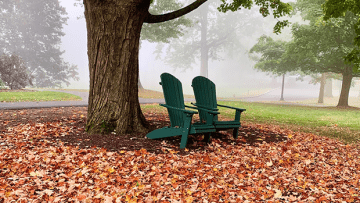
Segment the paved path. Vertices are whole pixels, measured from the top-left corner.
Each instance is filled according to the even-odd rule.
[[[0,102],[0,109],[18,109],[35,108],[58,107],[68,107],[72,106],[77,107],[84,107],[88,106],[88,92],[71,91],[55,90],[51,90],[54,91],[63,92],[73,94],[81,97],[83,101],[57,101],[35,102],[10,102],[6,103],[4,102]],[[294,101],[305,100],[319,97],[316,90],[309,90],[305,91],[301,89],[285,89],[284,96],[285,101],[280,104],[289,105],[294,105],[294,103],[290,103],[290,101]],[[281,89],[277,88],[259,96],[250,97],[244,98],[240,98],[241,100],[251,102],[265,102],[267,101],[272,102],[280,101]],[[139,102],[142,104],[157,103],[165,103],[163,99],[149,99],[139,98]],[[193,99],[185,99],[185,101],[196,101]],[[298,105],[308,105],[306,104],[295,104]],[[321,105],[313,105],[316,106],[321,107]],[[289,103],[285,102],[289,100]]]
[[[54,90],[50,90],[52,91],[62,92],[67,93],[73,94],[81,97],[83,101],[55,101],[33,102],[0,102],[0,109],[21,109],[36,108],[57,107],[84,107],[88,106],[88,96],[89,96],[88,92],[72,91]],[[149,99],[139,98],[139,102],[142,104],[159,103],[165,103],[164,99]],[[193,99],[185,99],[185,101],[196,101]],[[40,90],[38,91],[42,91],[44,90]]]
[[[304,89],[306,90],[299,88],[284,89],[284,100],[289,102],[294,101],[306,100],[316,98],[318,98],[319,90],[315,89]],[[275,101],[280,101],[281,95],[281,88],[277,88],[272,90],[271,90],[266,93],[259,96],[252,97],[246,98],[242,98],[246,101],[252,102]]]

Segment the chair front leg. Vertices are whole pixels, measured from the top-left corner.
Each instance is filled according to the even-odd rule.
[[[180,149],[184,149],[185,148],[187,143],[188,137],[190,130],[190,128],[192,117],[194,115],[190,114],[186,114],[184,121],[184,124],[182,134],[181,140]]]
[[[240,112],[240,110],[236,110],[235,117],[235,121],[240,121],[241,110]]]
[[[242,111],[237,109],[236,112],[235,117],[235,121],[239,121],[240,123],[240,118]],[[239,128],[234,128],[233,131],[233,135],[234,139],[237,139],[238,135]]]
[[[209,133],[204,134],[204,141],[207,143],[211,142],[210,141],[211,135],[210,131]]]

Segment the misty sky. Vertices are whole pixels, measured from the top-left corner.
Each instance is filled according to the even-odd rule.
[[[65,88],[80,89],[89,89],[89,76],[87,50],[87,35],[85,18],[77,19],[77,17],[83,16],[84,8],[79,6],[75,7],[74,4],[74,0],[63,0],[59,3],[67,9],[69,19],[63,29],[66,34],[62,39],[61,49],[66,52],[62,55],[65,61],[78,66],[80,81],[71,81],[72,84]],[[195,76],[199,75],[200,70],[200,66],[194,66],[192,70],[188,70],[185,72],[168,67],[161,61],[154,59],[154,55],[152,54],[155,49],[156,44],[143,41],[142,42],[139,59],[140,67],[140,80],[145,89],[161,91],[161,87],[159,84],[160,78],[160,74],[164,72],[168,72],[176,76],[183,83],[183,89],[185,94],[192,94],[191,81]],[[235,60],[227,59],[226,61],[218,62],[209,62],[209,71],[208,76],[217,86],[218,93],[220,92],[227,95],[217,95],[220,96],[231,96],[237,92],[234,86],[242,84],[242,78],[249,77],[249,74],[254,76],[255,72],[251,73],[245,73],[243,69],[251,69],[253,64],[249,64],[244,59],[244,63],[239,62],[239,60]],[[263,77],[270,79],[265,73],[256,73],[256,77]],[[269,24],[268,34],[272,34],[273,24]],[[255,44],[256,37],[253,41],[253,44]],[[285,36],[276,36],[280,38]],[[242,57],[246,56],[244,52]]]
[[[71,85],[66,88],[83,89],[89,89],[89,75],[87,49],[87,35],[85,18],[77,19],[78,16],[83,16],[84,8],[79,6],[75,7],[74,5],[75,0],[64,0],[59,2],[64,8],[65,6],[69,18],[66,25],[64,25],[63,31],[67,34],[62,39],[61,49],[66,52],[62,55],[66,62],[77,65],[80,78],[80,81],[71,81]],[[174,73],[173,69],[169,67],[165,67],[161,61],[154,60],[152,54],[155,48],[156,44],[143,41],[141,47],[139,59],[140,65],[140,79],[145,89],[161,90],[161,86],[159,84],[160,74],[164,72]],[[176,72],[176,76],[185,84],[190,84],[192,78],[186,81],[189,75],[198,75],[199,70],[194,70],[183,73],[179,71]],[[190,90],[192,89],[188,88],[186,89]]]

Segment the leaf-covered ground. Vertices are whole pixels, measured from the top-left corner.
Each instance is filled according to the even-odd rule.
[[[180,137],[157,140],[144,139],[145,134],[131,135],[87,135],[84,131],[87,108],[83,107],[69,108],[30,109],[26,110],[0,110],[0,202],[180,202],[360,202],[360,163],[359,144],[345,145],[338,141],[306,133],[294,132],[274,126],[258,125],[244,122],[237,140],[231,139],[231,130],[215,134],[210,145],[201,141],[201,136],[190,136],[186,150],[179,150]],[[147,113],[145,115],[153,127],[162,127],[169,123],[167,115]]]

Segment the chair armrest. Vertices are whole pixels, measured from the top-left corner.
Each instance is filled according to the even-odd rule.
[[[246,109],[238,108],[225,105],[223,105],[217,104],[217,106],[228,108],[238,110],[242,112],[247,110]]]
[[[210,108],[206,106],[197,104],[198,103],[193,103],[191,102],[192,105],[205,109],[213,111],[218,111],[218,109],[216,108]]]
[[[213,111],[199,107],[194,107],[185,105],[185,107],[192,108],[193,109],[202,110],[212,114],[221,114],[217,111]]]
[[[183,113],[196,114],[199,112],[193,111],[188,110],[175,107],[164,104],[158,104],[161,106],[175,110],[185,112]]]

